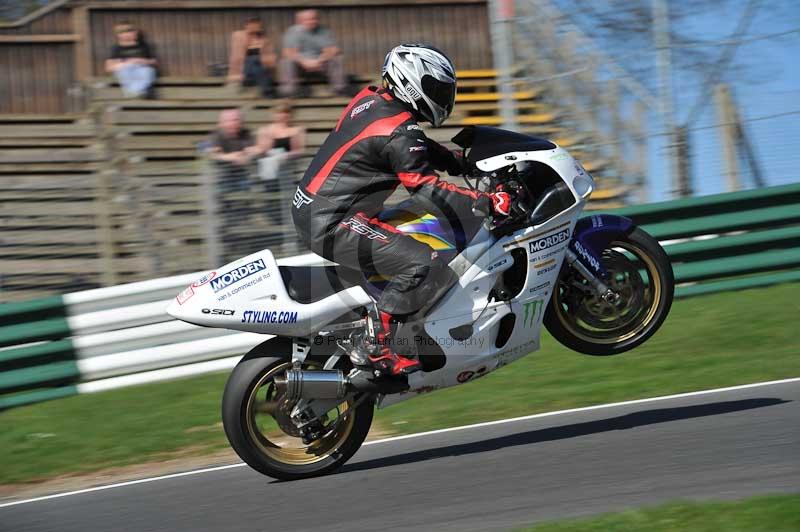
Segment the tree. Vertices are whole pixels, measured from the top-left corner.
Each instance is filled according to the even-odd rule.
[[[756,17],[777,19],[781,17],[791,16],[796,4],[790,1],[766,3],[762,0],[704,0],[678,1],[669,1],[670,35],[673,67],[677,75],[701,80],[716,69],[727,48],[736,47],[739,41],[747,41],[748,32],[757,26],[753,22]],[[653,70],[653,0],[609,0],[603,3],[592,0],[554,0],[563,12],[590,37],[628,69],[642,82],[651,86],[655,78]],[[746,82],[763,80],[763,61],[756,62],[741,56],[738,62],[732,62],[724,69],[727,77]],[[707,28],[698,27],[697,19],[717,18],[720,24],[714,29],[729,28],[731,33],[721,38],[718,32],[709,38]]]

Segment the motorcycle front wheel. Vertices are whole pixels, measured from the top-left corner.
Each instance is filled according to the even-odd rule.
[[[337,470],[360,448],[371,426],[374,408],[373,401],[367,400],[356,405],[354,399],[344,400],[325,415],[324,431],[321,437],[309,444],[303,443],[301,436],[289,417],[290,406],[283,404],[275,386],[275,377],[283,373],[292,366],[288,357],[245,357],[234,369],[227,382],[222,400],[222,417],[225,433],[231,445],[241,459],[251,467],[265,475],[282,480],[294,480],[324,475]],[[303,369],[320,369],[318,365],[312,364]]]
[[[616,301],[607,301],[600,297],[579,273],[565,263],[545,314],[544,323],[548,331],[563,345],[584,354],[598,356],[616,355],[632,349],[649,339],[661,326],[670,311],[674,292],[674,278],[670,260],[657,240],[641,229],[635,228],[631,233],[612,242],[602,254],[602,262],[609,274],[603,280],[616,295]]]

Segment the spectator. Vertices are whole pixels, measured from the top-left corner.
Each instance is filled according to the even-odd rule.
[[[283,55],[280,65],[282,82],[281,91],[286,97],[298,95],[298,80],[300,76],[306,78],[324,75],[335,94],[346,95],[347,91],[341,55],[330,30],[319,25],[318,14],[315,9],[306,9],[296,13],[296,24],[288,29],[283,39]],[[306,88],[299,95],[304,97],[309,94]]]
[[[275,224],[280,224],[289,219],[289,213],[284,212],[291,204],[288,197],[284,197],[285,191],[294,190],[296,176],[294,158],[302,154],[305,146],[305,129],[292,124],[292,109],[290,104],[283,103],[275,107],[272,123],[258,129],[256,149],[259,154],[266,154],[258,162],[258,173],[264,184],[264,189],[268,194],[269,200],[267,213]]]
[[[244,29],[234,31],[231,38],[228,81],[235,83],[239,83],[243,86],[258,86],[264,99],[274,97],[273,71],[276,65],[276,56],[272,41],[267,37],[260,19],[256,17],[252,17],[245,20]]]
[[[110,57],[105,64],[106,71],[115,75],[119,82],[123,92],[128,97],[154,97],[153,86],[156,76],[156,66],[157,62],[150,47],[139,30],[129,23],[125,22],[115,26],[117,41],[112,47]]]
[[[259,128],[257,135],[257,146],[259,153],[268,153],[272,150],[280,149],[287,154],[294,156],[302,153],[305,147],[305,131],[303,127],[295,126],[292,122],[292,106],[287,102],[283,102],[274,108],[273,122],[263,127]]]
[[[238,109],[228,109],[221,112],[219,116],[218,127],[210,136],[207,150],[212,160],[216,162],[219,172],[219,181],[220,189],[225,192],[249,189],[250,165],[253,157],[257,152],[254,139],[249,129],[243,126],[242,116]]]

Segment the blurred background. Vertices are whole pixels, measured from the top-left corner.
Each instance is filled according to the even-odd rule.
[[[316,24],[329,30],[326,46],[335,50],[337,63],[313,72],[285,65],[296,40],[289,28],[315,24],[285,2],[218,1],[0,0],[0,224],[0,303],[199,271],[269,246],[279,257],[300,254],[287,209],[295,182],[335,122],[353,90],[378,80],[384,52],[401,41],[425,41],[446,50],[458,67],[460,82],[455,112],[443,128],[428,132],[436,140],[447,141],[464,126],[479,124],[505,127],[551,138],[575,154],[600,183],[590,207],[600,209],[793,182],[800,131],[800,75],[794,67],[800,26],[800,7],[788,0],[609,1],[559,0],[466,0],[405,3],[389,0],[314,2]]]
[[[310,260],[298,243],[288,212],[295,184],[356,90],[379,80],[384,53],[400,42],[425,41],[446,51],[457,66],[459,86],[454,113],[441,129],[426,129],[431,138],[446,143],[466,125],[504,127],[552,139],[575,155],[598,182],[588,208],[628,215],[664,245],[675,269],[678,298],[662,330],[628,357],[583,357],[544,336],[542,351],[473,383],[428,395],[378,413],[372,438],[598,404],[800,376],[797,324],[800,254],[800,181],[795,175],[800,137],[800,6],[792,0],[317,0],[310,4],[273,0],[0,0],[0,449],[0,499],[36,492],[35,483],[58,477],[44,492],[235,461],[220,424],[219,403],[228,372],[264,336],[189,325],[166,316],[165,305],[206,271],[266,247],[287,262]],[[692,439],[661,440],[653,446],[679,461],[695,450],[716,453],[704,430]],[[776,454],[747,427],[738,432],[766,460]],[[553,460],[582,478],[589,472],[570,456]],[[730,490],[700,481],[711,495]],[[89,473],[90,479],[73,483],[70,476]],[[785,457],[796,440],[783,439]],[[759,471],[781,471],[779,462]],[[796,515],[796,496],[786,506]],[[780,529],[760,522],[753,529]],[[605,491],[604,477],[591,482]],[[612,419],[609,434],[622,430]],[[627,502],[633,482],[621,492]],[[718,523],[706,529],[734,529]]]

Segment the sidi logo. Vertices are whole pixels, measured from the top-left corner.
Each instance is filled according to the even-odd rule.
[[[266,265],[263,259],[259,259],[243,265],[221,275],[211,281],[211,287],[215,293],[220,291],[258,272],[266,269]]]
[[[235,310],[229,309],[214,309],[204,308],[200,311],[205,314],[219,315],[222,316],[232,316],[235,314]]]

